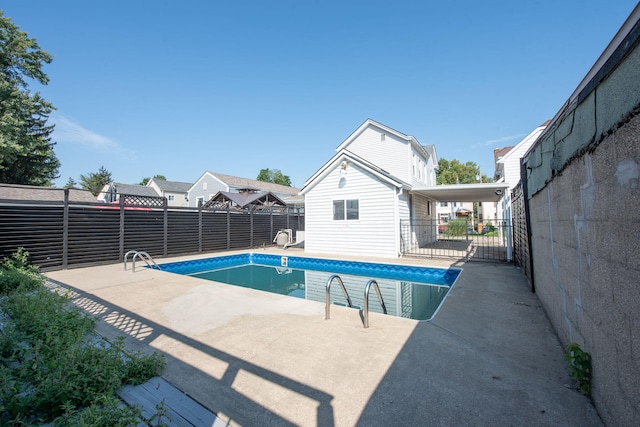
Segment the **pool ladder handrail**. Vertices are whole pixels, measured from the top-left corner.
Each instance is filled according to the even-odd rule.
[[[338,282],[347,301],[349,307],[353,307],[352,302],[350,298],[342,280],[339,275],[334,274],[329,277],[326,286],[326,299],[325,316],[325,320],[330,319],[330,290],[331,284],[335,278]]]
[[[364,295],[364,299],[363,318],[364,328],[369,328],[369,306],[368,301],[369,293],[371,285],[375,285],[375,289],[384,314],[387,314],[387,310],[378,284],[375,279],[370,279],[367,283],[365,287]]]
[[[130,250],[124,256],[124,270],[127,271],[127,260],[129,255],[133,254],[132,261],[132,272],[136,273],[135,272],[135,265],[136,257],[140,257],[144,261],[148,267],[153,269],[154,267],[159,270],[161,270],[160,266],[158,265],[148,253],[144,251]]]

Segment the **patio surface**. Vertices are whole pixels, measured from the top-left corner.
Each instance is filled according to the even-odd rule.
[[[561,346],[535,294],[531,294],[520,270],[507,263],[469,263],[454,265],[464,269],[433,321],[417,321],[370,313],[370,327],[365,330],[357,311],[339,306],[331,306],[331,320],[324,320],[324,304],[146,269],[124,271],[122,264],[49,272],[44,275],[73,290],[73,302],[101,319],[97,330],[109,340],[122,335],[128,348],[143,352],[157,351],[165,354],[167,365],[162,377],[214,413],[226,424],[248,426],[467,425],[603,426],[591,402],[576,390]],[[448,267],[450,262],[408,258],[396,261],[367,259],[376,262]],[[282,252],[276,249],[257,252],[318,257],[292,248]],[[188,258],[224,255],[219,253]],[[155,260],[165,262],[182,258]]]

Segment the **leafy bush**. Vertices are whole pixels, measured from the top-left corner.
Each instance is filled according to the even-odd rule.
[[[1,269],[8,294],[0,299],[0,315],[7,315],[0,339],[0,425],[39,424],[56,420],[56,425],[129,425],[134,423],[113,422],[121,416],[129,421],[138,414],[123,406],[115,396],[117,389],[126,384],[139,384],[160,373],[164,366],[164,358],[158,355],[125,354],[123,338],[110,344],[103,340],[93,338],[96,320],[77,307],[70,305],[68,297],[52,292],[43,286],[35,268],[26,264],[27,252],[18,252],[10,259],[4,259]]]
[[[4,295],[12,293],[19,289],[25,291],[36,289],[44,283],[44,279],[37,274],[38,266],[33,266],[28,264],[28,259],[29,253],[24,248],[20,248],[10,257],[5,257],[0,267],[0,295]]]
[[[454,236],[461,236],[466,234],[467,226],[467,221],[464,219],[452,219],[448,223],[447,233]]]
[[[570,364],[572,378],[576,379],[580,390],[586,397],[590,396],[591,376],[591,358],[590,354],[581,349],[577,343],[573,342],[567,345],[565,358]]]

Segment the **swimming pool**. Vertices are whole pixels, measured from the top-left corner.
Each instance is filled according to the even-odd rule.
[[[360,262],[254,253],[232,255],[159,264],[163,271],[196,277],[232,285],[239,286],[311,300],[325,302],[327,281],[332,274],[338,274],[342,280],[354,306],[360,308],[364,306],[364,289],[368,279],[375,279],[379,286],[388,314],[418,320],[429,320],[434,316],[444,300],[449,290],[462,270],[454,268],[445,269],[403,265]],[[338,284],[331,286],[331,304],[346,305],[346,300]],[[375,295],[369,295],[369,310],[373,312],[383,312]]]

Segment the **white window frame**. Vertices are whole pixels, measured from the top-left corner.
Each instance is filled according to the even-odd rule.
[[[356,221],[360,219],[359,216],[360,211],[359,204],[359,199],[336,199],[332,201],[332,217],[334,221]],[[355,201],[355,210],[353,205]]]

